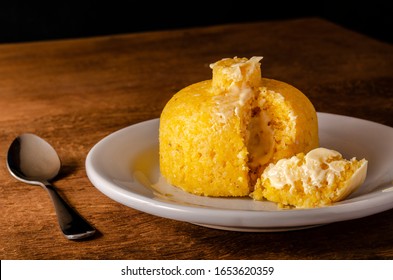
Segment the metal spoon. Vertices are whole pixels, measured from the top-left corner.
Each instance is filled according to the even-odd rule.
[[[53,185],[49,181],[56,177],[60,171],[61,163],[58,155],[51,145],[37,135],[29,133],[25,133],[17,137],[12,143],[9,148],[7,156],[7,166],[11,174],[17,179],[25,183],[41,186],[47,190],[52,200],[56,211],[59,224],[62,231],[66,238],[71,239],[82,239],[93,235],[97,230],[92,226],[73,209],[72,209],[58,193]]]

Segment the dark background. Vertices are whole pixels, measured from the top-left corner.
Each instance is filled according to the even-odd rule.
[[[20,42],[68,38],[74,38],[114,34],[205,26],[216,24],[221,24],[298,18],[303,17],[321,17],[347,28],[389,43],[393,43],[393,11],[390,7],[389,1],[328,1],[324,0],[304,3],[300,1],[292,1],[288,3],[281,1],[244,1],[240,0],[223,2],[211,1],[178,1],[174,3],[170,1],[148,1],[144,0],[136,1],[54,1],[45,3],[38,1],[15,1],[0,4],[0,43]]]

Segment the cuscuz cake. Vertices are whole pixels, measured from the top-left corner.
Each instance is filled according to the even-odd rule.
[[[222,59],[210,65],[212,72],[212,79],[195,83],[183,88],[170,99],[164,108],[160,117],[159,138],[159,161],[161,174],[171,184],[193,194],[218,197],[237,197],[248,196],[254,192],[255,185],[258,181],[258,190],[261,185],[260,177],[267,166],[276,163],[281,159],[290,158],[300,153],[307,153],[319,146],[318,131],[318,122],[315,108],[306,95],[293,86],[281,81],[261,77],[261,57],[241,58],[235,57]],[[257,198],[262,198],[258,191]]]

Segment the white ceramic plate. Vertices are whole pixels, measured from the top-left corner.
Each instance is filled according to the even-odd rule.
[[[88,177],[94,186],[109,198],[127,206],[153,215],[219,229],[256,232],[293,230],[364,217],[393,208],[393,128],[373,122],[356,118],[325,113],[318,113],[320,142],[321,146],[339,151],[346,158],[365,158],[369,161],[367,177],[363,185],[347,199],[332,206],[320,208],[281,210],[273,203],[248,199],[203,197],[190,194],[168,184],[160,175],[158,160],[158,139],[159,119],[150,120],[127,127],[111,134],[100,141],[91,149],[86,159],[86,170]]]

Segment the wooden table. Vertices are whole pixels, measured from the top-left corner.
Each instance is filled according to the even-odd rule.
[[[302,90],[310,99],[318,111],[354,116],[393,126],[393,46],[353,32],[319,18],[306,18],[293,20],[226,25],[170,31],[150,32],[80,39],[0,45],[0,208],[0,259],[7,259],[393,259],[393,210],[354,220],[330,224],[305,230],[268,233],[251,233],[217,230],[155,216],[132,209],[110,199],[93,186],[86,175],[85,160],[90,149],[100,140],[111,133],[136,123],[158,117],[165,104],[176,91],[192,83],[211,78],[210,63],[225,57],[262,56],[262,75],[288,82]],[[49,196],[39,187],[24,184],[11,177],[5,166],[7,149],[14,137],[23,132],[36,133],[50,142],[59,153],[63,164],[61,176],[55,183],[62,195],[100,231],[93,238],[82,241],[69,241],[60,232]]]

